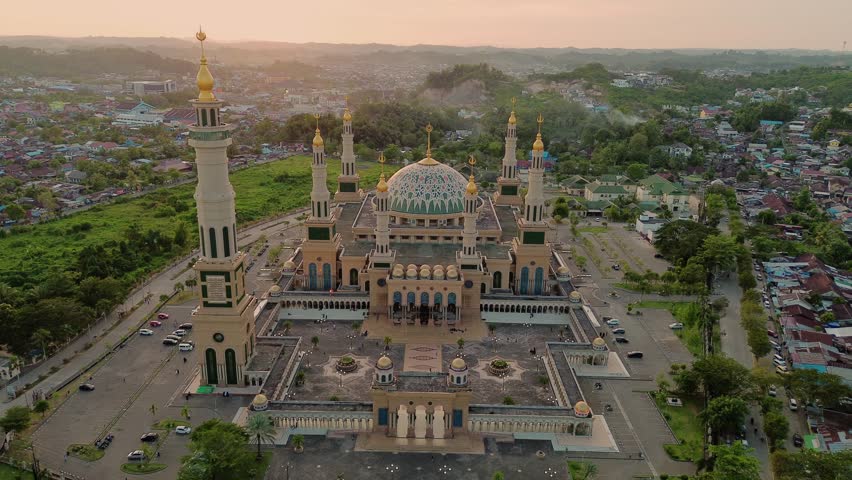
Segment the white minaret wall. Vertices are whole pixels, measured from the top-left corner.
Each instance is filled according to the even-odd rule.
[[[464,217],[462,255],[464,257],[476,257],[476,239],[478,234],[476,224],[477,216],[476,206],[478,197],[476,194],[466,193],[464,199],[464,210],[463,219]],[[473,182],[473,178],[471,175],[471,182]]]
[[[390,253],[389,244],[389,228],[388,197],[389,195],[387,191],[377,191],[374,203],[376,222],[375,234],[376,236],[376,254],[381,255],[386,255]]]
[[[505,150],[502,162],[502,177],[505,179],[516,179],[517,162],[516,153],[517,146],[516,125],[510,122],[507,125],[507,131],[505,139]]]
[[[542,222],[544,215],[545,202],[543,192],[543,177],[544,173],[543,164],[543,150],[539,150],[533,148],[531,164],[529,169],[528,178],[528,191],[525,200],[525,219],[527,223],[537,223]]]
[[[354,135],[351,120],[344,120],[343,123],[342,144],[341,165],[341,176],[355,176],[356,172],[354,148]]]
[[[319,129],[317,129],[313,144],[312,179],[311,204],[312,204],[312,217],[315,219],[325,219],[329,218],[330,214],[329,206],[330,196],[327,186],[327,165],[325,160],[324,149],[320,135]]]
[[[227,148],[232,142],[230,136],[231,126],[220,124],[218,120],[221,102],[197,102],[192,102],[201,118],[201,112],[211,112],[206,117],[208,126],[204,126],[203,122],[189,127],[190,131],[202,138],[206,136],[211,139],[189,139],[189,145],[195,148],[196,156],[196,166],[198,182],[194,197],[196,199],[202,257],[212,261],[229,261],[237,252],[236,234],[235,195],[229,180]]]

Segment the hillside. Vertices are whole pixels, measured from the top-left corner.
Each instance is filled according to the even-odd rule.
[[[418,93],[418,98],[425,101],[442,105],[477,105],[487,102],[494,97],[496,90],[514,86],[514,81],[502,71],[487,64],[482,63],[477,65],[461,64],[436,72],[429,73]]]
[[[75,76],[108,73],[128,74],[148,70],[155,70],[168,73],[187,74],[195,70],[193,64],[186,61],[163,57],[151,52],[146,52],[130,48],[99,48],[84,50],[74,50],[58,53],[52,53],[42,50],[25,47],[12,48],[0,45],[0,73],[14,75],[26,74],[40,76],[51,76],[65,78]]]

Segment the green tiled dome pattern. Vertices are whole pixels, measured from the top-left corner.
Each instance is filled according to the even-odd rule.
[[[463,209],[463,204],[467,179],[460,173],[451,167],[440,163],[429,165],[415,163],[405,167],[394,174],[388,182],[389,191],[390,209],[395,212],[422,215],[434,214],[439,215],[461,213]]]

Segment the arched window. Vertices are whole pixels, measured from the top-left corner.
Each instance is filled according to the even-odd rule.
[[[400,303],[401,305],[402,300],[402,296],[401,292],[397,291],[396,290],[393,294],[393,302],[396,303]]]
[[[543,295],[543,277],[544,273],[543,268],[540,267],[535,270],[534,289],[534,295]]]
[[[498,289],[502,288],[502,273],[498,271],[493,274],[493,277],[492,288]]]
[[[203,226],[199,226],[200,231],[199,234],[201,242],[202,256],[206,256],[207,255],[206,248],[206,244]]]
[[[442,304],[442,293],[438,292],[437,291],[434,295],[434,304],[437,306],[441,306]]]
[[[448,305],[455,305],[456,303],[456,295],[454,292],[450,292],[448,295]]]
[[[486,293],[486,289],[487,287],[485,282],[481,283],[480,292],[481,293],[483,294]]]
[[[316,264],[312,263],[309,266],[309,290],[317,290],[317,269]]]
[[[208,126],[208,117],[206,109],[202,109],[201,112],[201,126],[205,127]]]
[[[230,236],[228,231],[228,227],[223,227],[223,236],[224,256],[228,258],[231,254],[230,249]]]
[[[519,286],[520,294],[524,295],[528,293],[529,281],[529,271],[528,267],[523,267],[521,271],[520,285]]]
[[[237,384],[237,373],[235,353],[234,350],[229,348],[225,352],[226,373],[227,379],[227,384]]]
[[[407,303],[410,304],[414,304],[415,302],[416,297],[414,292],[408,292],[407,297]]]
[[[349,284],[352,285],[357,285],[358,283],[358,270],[355,268],[351,268],[349,274]]]
[[[214,227],[210,227],[209,230],[210,244],[211,254],[211,258],[217,258],[217,253],[216,232]]]
[[[429,304],[429,296],[427,292],[422,292],[421,294],[420,301],[420,305],[423,306],[428,306]]]
[[[331,266],[328,262],[323,265],[323,289],[331,289],[335,287],[332,283]]]
[[[206,368],[207,384],[218,384],[217,362],[215,349],[209,348],[205,352],[206,364]]]

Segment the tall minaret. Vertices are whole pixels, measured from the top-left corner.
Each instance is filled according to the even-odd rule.
[[[519,206],[524,202],[519,194],[520,185],[520,181],[517,176],[517,167],[516,150],[517,142],[515,106],[516,99],[512,97],[512,110],[508,120],[505,141],[505,150],[502,162],[502,168],[501,175],[497,181],[498,186],[494,198],[495,204],[500,205],[506,205]]]
[[[257,301],[245,288],[245,253],[238,250],[235,220],[235,198],[234,191],[229,181],[227,147],[232,144],[231,126],[221,122],[220,109],[223,102],[217,100],[213,92],[214,80],[208,68],[203,45],[207,35],[200,30],[195,36],[201,43],[202,54],[197,79],[199,97],[191,102],[196,111],[196,124],[189,127],[189,145],[195,148],[198,184],[195,192],[200,238],[200,258],[194,266],[201,289],[201,306],[193,321],[196,340],[201,351],[200,360],[201,384],[247,386],[247,380],[244,371],[253,355],[255,322],[253,314]]]
[[[373,257],[386,257],[391,255],[389,243],[389,232],[388,185],[385,178],[384,169],[385,158],[382,152],[378,160],[382,167],[382,172],[378,183],[376,187],[376,193],[374,207],[376,222],[375,232],[376,242]]]
[[[538,114],[538,132],[532,150],[532,159],[529,171],[528,190],[524,203],[523,216],[518,220],[519,236],[513,240],[513,248],[515,260],[514,269],[514,283],[515,293],[522,295],[546,295],[549,291],[547,282],[550,275],[550,250],[547,243],[553,229],[551,225],[544,221],[545,213],[545,205],[543,191],[543,163],[544,145],[541,134],[542,115]]]
[[[525,207],[525,211],[524,218],[527,223],[541,223],[543,219],[545,206],[543,191],[543,173],[544,175],[543,160],[544,146],[541,134],[541,126],[543,122],[543,118],[540,113],[537,119],[538,127],[538,132],[532,150],[532,157],[528,177],[528,191],[524,201]]]
[[[464,198],[464,202],[463,219],[464,223],[463,228],[463,241],[462,250],[460,258],[464,260],[471,259],[480,259],[476,249],[476,240],[478,232],[476,222],[478,215],[477,209],[478,197],[478,191],[475,180],[473,168],[476,163],[476,159],[471,155],[468,161],[471,171]]]
[[[339,244],[339,236],[336,232],[337,211],[330,206],[330,196],[327,186],[327,167],[324,151],[324,144],[318,124],[319,115],[315,114],[317,124],[313,141],[312,180],[311,203],[311,214],[305,222],[307,230],[307,237],[302,247],[304,262],[303,268],[307,276],[306,288],[310,290],[317,290],[328,291],[336,289],[338,280],[337,252]]]
[[[354,151],[354,135],[352,127],[352,116],[348,107],[348,97],[347,104],[342,117],[343,123],[342,143],[341,166],[341,172],[338,178],[338,187],[334,199],[337,203],[357,202],[361,200],[361,195],[359,189],[359,182],[360,178],[356,171],[356,167]]]

